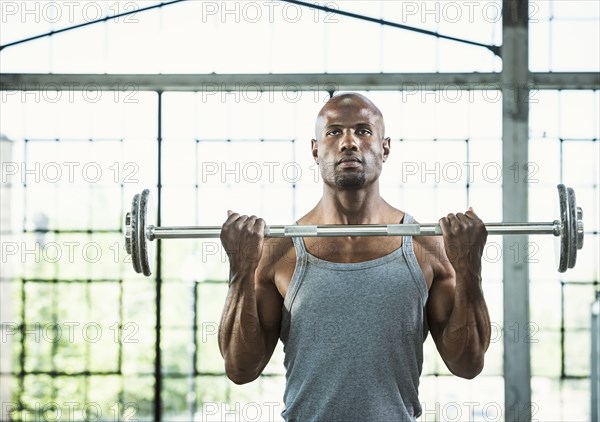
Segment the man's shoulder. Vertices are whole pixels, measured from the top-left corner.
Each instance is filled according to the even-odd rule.
[[[454,274],[454,270],[449,261],[446,254],[443,239],[441,236],[416,236],[413,238],[414,252],[422,268],[426,268],[430,269],[432,276],[431,282],[433,282],[437,279],[444,279],[452,278]]]
[[[262,271],[269,272],[271,271],[284,260],[289,260],[294,247],[293,241],[291,237],[274,237],[270,238],[265,238],[263,248],[260,265]]]

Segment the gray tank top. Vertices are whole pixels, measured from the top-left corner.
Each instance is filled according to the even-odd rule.
[[[302,238],[293,238],[296,251],[296,267],[285,298],[282,317],[281,336],[285,352],[286,384],[282,417],[287,421],[414,421],[421,413],[418,390],[423,358],[423,343],[427,335],[425,308],[428,293],[424,277],[414,254],[412,237],[404,236],[401,247],[380,258],[356,263],[336,263],[323,260],[307,252]],[[412,217],[405,213],[404,223],[412,223]]]

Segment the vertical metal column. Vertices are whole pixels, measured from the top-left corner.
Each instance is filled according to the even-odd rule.
[[[591,381],[591,422],[599,422],[600,418],[599,410],[600,402],[600,292],[598,292],[595,301],[592,305],[591,312]]]
[[[2,258],[2,265],[0,265],[0,314],[2,341],[0,345],[0,368],[1,372],[17,373],[24,368],[17,368],[15,356],[17,349],[14,344],[15,336],[6,334],[4,323],[11,321],[18,321],[17,308],[14,304],[16,297],[15,287],[18,281],[14,278],[18,270],[14,267],[17,260],[8,258],[3,251]],[[15,183],[19,183],[18,177],[4,173],[4,164],[12,161],[12,151],[15,142],[0,133],[0,161],[2,165],[2,176],[3,180],[0,186],[0,231],[3,241],[16,239],[13,236],[15,232],[11,217],[13,203],[11,199],[16,187]],[[3,406],[0,410],[0,420],[11,420],[15,404],[14,395],[15,383],[7,383],[0,388],[0,402]],[[20,323],[25,324],[24,319]]]
[[[528,0],[503,0],[503,38],[502,51],[503,67],[501,76],[503,100],[503,221],[528,221],[528,193],[527,178],[529,110],[528,103]],[[513,254],[507,252],[511,250],[524,251],[528,241],[527,234],[503,238],[503,283],[504,343],[505,420],[518,421],[531,421],[530,348],[524,336],[529,322],[529,276],[528,265],[523,259],[523,253]]]
[[[155,380],[154,391],[154,422],[160,422],[162,419],[162,366],[161,343],[161,329],[162,289],[161,242],[158,241],[156,247],[156,284],[155,288],[156,296],[156,319],[155,334],[156,338],[155,349],[155,361],[154,376]],[[161,202],[162,180],[162,92],[157,92],[158,123],[157,128],[157,173],[157,212],[156,216],[157,220],[157,225],[161,225]]]

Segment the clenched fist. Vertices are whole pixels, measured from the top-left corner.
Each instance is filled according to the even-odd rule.
[[[445,251],[450,262],[456,271],[463,271],[481,268],[481,258],[487,238],[487,231],[484,224],[471,207],[465,213],[449,214],[439,220],[443,235]]]
[[[264,220],[255,216],[240,215],[228,209],[228,217],[222,227],[220,238],[229,258],[231,270],[235,272],[242,271],[254,271],[257,267],[261,257],[264,241],[264,230],[266,225]]]

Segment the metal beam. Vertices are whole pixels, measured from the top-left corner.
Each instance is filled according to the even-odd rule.
[[[493,89],[514,88],[514,80],[504,80],[501,73],[372,73],[350,74],[169,74],[162,75],[152,74],[55,74],[1,73],[0,78],[0,90],[5,91],[105,90],[110,91],[197,91],[210,92],[246,90],[285,91],[392,90],[414,91],[423,90]],[[522,81],[533,89],[600,89],[600,73],[589,72],[575,73],[533,73],[527,72]]]
[[[533,89],[547,90],[566,89],[596,90],[600,88],[600,72],[585,72],[555,73],[551,72],[549,73],[529,73],[530,77],[529,76],[530,83]]]
[[[502,47],[503,69],[501,75],[503,86],[503,135],[502,139],[503,159],[503,221],[528,221],[528,187],[527,183],[529,95],[528,48],[528,2],[524,0],[503,0],[503,40]],[[503,339],[504,351],[503,360],[504,370],[505,420],[524,421],[531,421],[530,346],[525,335],[529,326],[529,272],[528,263],[523,260],[524,253],[513,254],[505,253],[503,257]],[[527,249],[528,235],[520,235],[503,239],[503,251],[517,250],[520,252]]]

